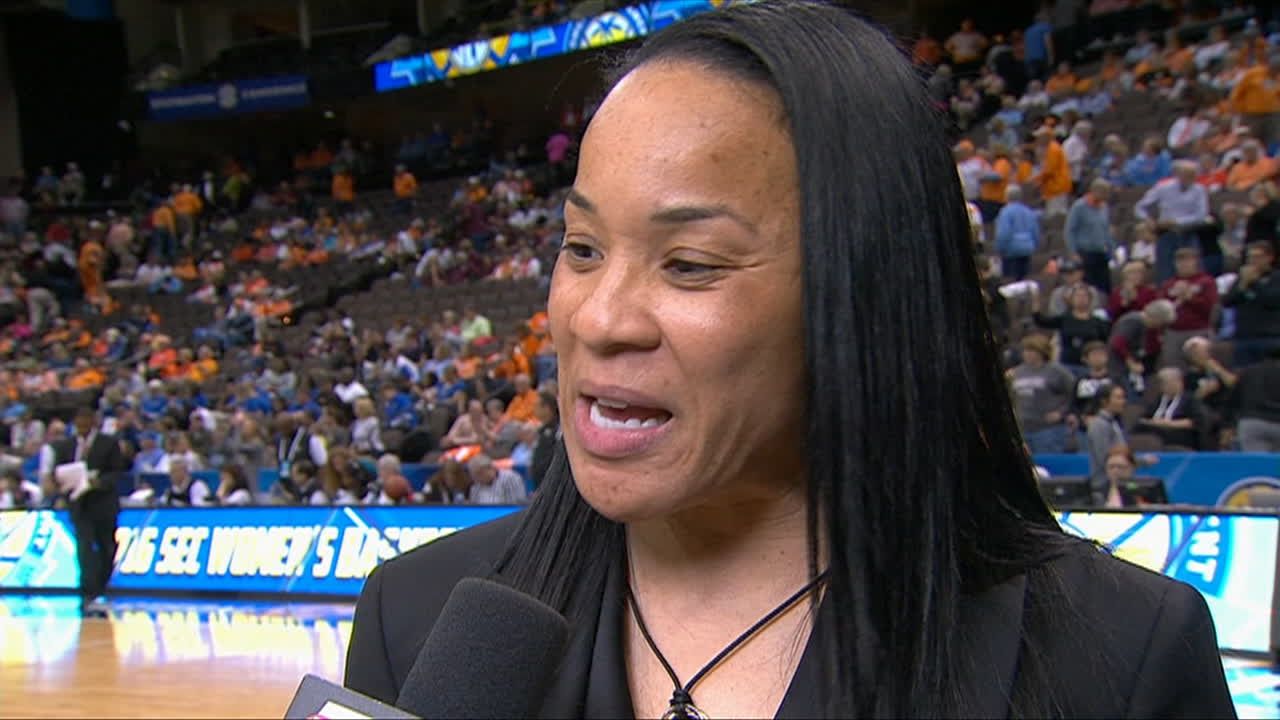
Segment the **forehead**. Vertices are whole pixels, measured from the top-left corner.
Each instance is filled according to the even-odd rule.
[[[636,191],[655,205],[692,193],[705,199],[736,203],[758,218],[778,204],[765,199],[795,185],[795,158],[780,102],[771,88],[685,61],[658,61],[633,70],[611,90],[584,137],[579,167],[578,189],[593,199],[614,199],[618,191]]]

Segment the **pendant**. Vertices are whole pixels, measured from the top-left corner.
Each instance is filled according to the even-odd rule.
[[[673,694],[668,710],[661,716],[663,720],[709,720],[708,716],[693,704],[691,697],[685,690],[677,688]]]
[[[709,720],[708,716],[703,713],[700,709],[691,704],[681,704],[673,702],[665,713],[661,716],[662,720]]]

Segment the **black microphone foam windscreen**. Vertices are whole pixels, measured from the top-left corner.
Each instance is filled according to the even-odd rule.
[[[396,705],[423,718],[519,718],[536,714],[562,658],[568,638],[568,623],[558,612],[530,596],[500,584],[476,578],[466,578],[456,585],[403,684]]]

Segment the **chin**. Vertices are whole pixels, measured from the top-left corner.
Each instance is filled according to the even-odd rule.
[[[583,462],[575,461],[570,452],[570,465],[573,470],[573,479],[579,493],[588,504],[599,513],[612,521],[625,524],[669,516],[677,510],[679,499],[672,489],[682,485],[670,483],[672,475],[659,475],[640,469],[631,469],[604,467],[590,461]],[[663,477],[664,481],[658,484],[652,481],[657,477]]]

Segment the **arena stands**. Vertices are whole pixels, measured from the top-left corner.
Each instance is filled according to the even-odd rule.
[[[988,49],[983,63],[966,55],[954,70],[934,44],[916,45],[916,55],[940,104],[955,120],[957,169],[970,206],[990,310],[1009,363],[1009,376],[1031,451],[1039,454],[1086,453],[1092,457],[1096,501],[1106,500],[1105,460],[1116,444],[1147,452],[1216,451],[1277,452],[1280,447],[1257,434],[1275,428],[1276,388],[1257,394],[1239,383],[1240,373],[1273,376],[1280,344],[1280,285],[1276,278],[1277,119],[1280,101],[1273,91],[1280,67],[1274,28],[1263,28],[1248,13],[1230,13],[1169,29],[1158,44],[1147,33],[1092,43],[1084,55],[1102,59],[1082,64],[1007,61],[1029,53],[998,35],[989,40],[967,25],[944,46],[953,55],[971,46]],[[1124,388],[1128,403],[1109,410],[1099,407],[1100,389]],[[1101,24],[1132,28],[1129,10]],[[1107,433],[1084,433],[1102,417]]]
[[[244,465],[254,500],[347,500],[465,499],[426,480],[441,461],[466,461],[479,453],[524,469],[538,440],[539,417],[508,415],[511,401],[554,384],[554,350],[545,334],[545,290],[559,241],[561,188],[571,175],[568,132],[548,143],[549,166],[524,147],[497,153],[491,127],[481,120],[468,129],[420,128],[383,151],[358,138],[300,145],[284,181],[254,179],[237,164],[135,188],[130,204],[99,212],[77,166],[46,170],[3,197],[5,282],[0,289],[10,454],[35,482],[33,459],[48,432],[84,403],[96,403],[152,471],[176,453],[211,482],[222,465]],[[971,210],[984,287],[1031,448],[1038,456],[1074,452],[1101,463],[1113,448],[1090,447],[1089,427],[1110,416],[1118,425],[1107,441],[1153,451],[1274,451],[1272,390],[1247,395],[1271,369],[1280,338],[1273,251],[1279,203],[1275,182],[1280,100],[1265,90],[1275,78],[1276,37],[1245,13],[1180,19],[1128,10],[1095,17],[1095,37],[1078,37],[1071,55],[1054,55],[1060,37],[1043,14],[1030,26],[987,35],[969,22],[940,42],[923,36],[913,50],[940,110],[954,119],[957,167]],[[482,33],[568,9],[558,3],[492,4],[470,30]],[[376,467],[387,453],[398,457],[413,492],[387,496]],[[299,433],[315,441],[313,476],[293,483]],[[1127,404],[1105,415],[1096,399],[1107,386],[1124,387]],[[154,479],[126,490],[139,502],[167,497]],[[469,425],[477,442],[451,443]],[[1154,40],[1143,26],[1174,28]]]

